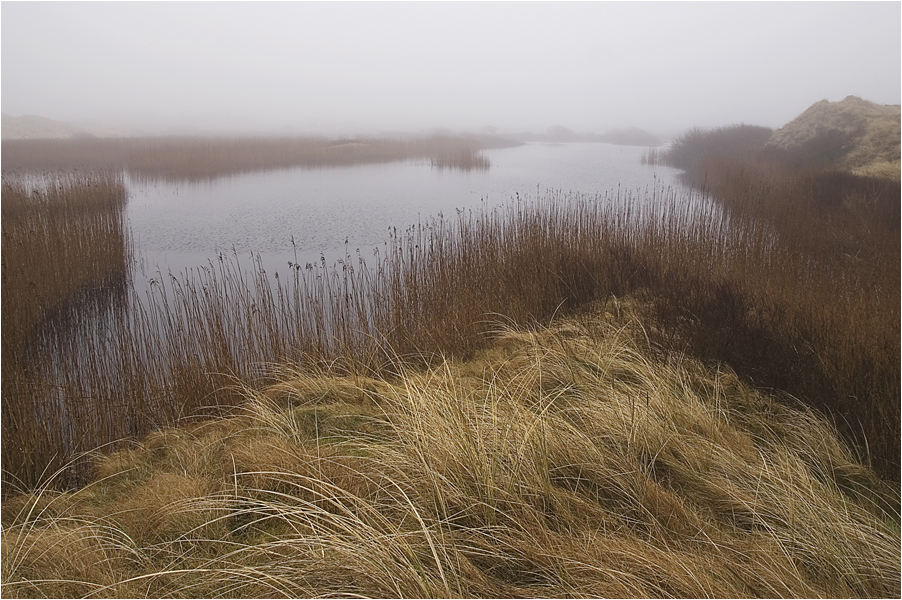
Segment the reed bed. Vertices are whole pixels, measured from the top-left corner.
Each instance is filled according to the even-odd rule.
[[[641,164],[652,165],[652,166],[669,164],[667,162],[667,154],[668,150],[666,148],[650,147],[644,151],[640,159]]]
[[[481,138],[447,135],[435,135],[430,137],[393,139],[364,137],[341,139],[322,137],[188,137],[88,138],[49,140],[6,140],[2,142],[4,171],[85,170],[108,169],[128,172],[129,176],[179,181],[197,181],[233,174],[301,167],[318,168],[411,160],[426,163],[434,167],[468,170],[489,168],[490,163],[480,150],[519,144],[498,138]]]
[[[2,213],[3,281],[8,292],[3,321],[9,332],[16,331],[28,332],[41,320],[44,313],[60,308],[74,296],[87,289],[100,287],[112,280],[124,278],[128,270],[128,261],[131,251],[121,213],[128,195],[120,176],[112,174],[77,174],[49,174],[43,177],[17,178],[4,176],[2,182]]]
[[[108,173],[47,174],[25,178],[3,176],[2,186],[2,415],[2,448],[4,483],[11,473],[23,481],[37,481],[55,453],[62,459],[80,447],[71,441],[77,437],[77,417],[66,412],[70,399],[60,399],[52,362],[71,349],[58,341],[60,332],[98,319],[115,307],[127,292],[132,250],[121,212],[128,196],[120,175]]]
[[[705,186],[734,219],[763,224],[773,233],[778,254],[787,267],[759,269],[733,276],[719,308],[760,316],[742,318],[726,329],[715,320],[701,326],[692,335],[691,351],[698,356],[723,360],[761,385],[788,391],[830,415],[848,438],[869,449],[872,458],[886,476],[899,480],[900,427],[900,285],[900,182],[833,171],[795,170],[776,163],[753,160],[723,161],[709,159],[704,162]]]
[[[231,417],[153,433],[133,448],[95,457],[97,479],[77,491],[59,492],[47,487],[2,503],[2,592],[5,597],[628,597],[898,597],[900,593],[900,541],[897,493],[857,462],[828,423],[804,407],[790,407],[744,384],[728,369],[711,369],[687,357],[666,356],[647,338],[642,302],[609,299],[578,317],[544,327],[515,328],[493,323],[493,344],[466,361],[441,358],[426,370],[397,363],[391,378],[283,365],[274,385],[236,388],[244,408]]]

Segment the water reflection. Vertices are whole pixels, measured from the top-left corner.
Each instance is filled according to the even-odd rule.
[[[200,266],[222,253],[249,257],[259,254],[268,272],[285,274],[296,251],[302,264],[325,258],[331,264],[344,256],[346,244],[367,256],[384,243],[391,228],[405,229],[439,214],[453,215],[456,209],[491,209],[518,194],[536,196],[550,190],[605,194],[617,188],[636,190],[659,184],[676,184],[676,169],[641,164],[643,148],[584,143],[580,144],[529,144],[517,147],[482,151],[491,162],[490,170],[459,171],[432,169],[426,164],[412,162],[320,169],[301,169],[231,176],[201,183],[169,183],[126,177],[131,196],[127,212],[142,269],[179,272],[189,267]]]

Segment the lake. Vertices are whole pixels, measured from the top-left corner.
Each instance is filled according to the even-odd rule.
[[[433,168],[427,163],[407,162],[330,168],[298,169],[241,174],[198,183],[174,183],[125,177],[130,194],[127,213],[138,259],[136,283],[158,271],[176,273],[214,261],[219,253],[231,254],[234,250],[242,261],[257,253],[268,272],[287,271],[289,261],[316,262],[324,255],[330,264],[346,252],[360,249],[364,258],[387,239],[390,228],[404,229],[439,215],[452,216],[456,210],[491,208],[517,195],[535,197],[551,189],[591,194],[650,188],[653,184],[678,185],[676,169],[640,163],[645,148],[594,143],[562,144],[528,144],[518,147],[483,151],[492,163],[490,169],[465,171]]]

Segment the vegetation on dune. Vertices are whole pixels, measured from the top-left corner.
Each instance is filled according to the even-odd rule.
[[[387,379],[285,367],[278,385],[240,391],[247,401],[239,415],[190,427],[160,430],[132,449],[97,457],[97,480],[76,492],[44,490],[3,502],[3,595],[10,597],[246,597],[346,595],[408,597],[454,596],[731,597],[894,597],[900,594],[898,499],[871,472],[857,464],[827,424],[808,410],[787,407],[743,384],[729,371],[708,369],[688,358],[667,358],[649,343],[631,304],[613,300],[575,318],[537,329],[496,329],[495,343],[470,361],[442,360],[429,369],[412,371],[400,364]]]
[[[3,140],[13,139],[89,137],[91,134],[80,130],[76,125],[43,117],[31,115],[25,115],[17,117],[3,113],[0,117],[0,131]]]
[[[745,125],[688,133],[667,151],[647,154],[685,169],[696,190],[655,185],[646,191],[512,197],[503,207],[469,211],[392,233],[368,265],[358,251],[333,264],[293,264],[288,277],[270,277],[257,262],[224,256],[185,274],[157,273],[143,298],[124,285],[131,252],[120,214],[126,196],[119,175],[3,179],[2,595],[21,597],[363,596],[900,596],[900,181],[805,167],[765,148],[773,132]],[[181,175],[162,158],[178,156],[177,144],[143,157],[172,176],[212,172],[230,162],[229,141],[200,153]],[[354,140],[331,142],[337,157],[370,156]],[[452,146],[431,147],[433,164],[466,161]]]
[[[880,105],[850,96],[840,102],[818,101],[792,121],[776,131],[764,127],[741,124],[706,130],[697,127],[676,138],[661,158],[661,162],[685,170],[693,180],[703,181],[710,160],[738,163],[757,162],[783,169],[820,171],[830,170],[868,177],[900,180],[900,129],[902,122],[899,105]],[[648,157],[657,158],[656,153],[648,153]]]
[[[896,179],[900,178],[900,137],[902,133],[902,113],[899,105],[879,105],[854,96],[849,96],[838,102],[820,101],[810,107],[795,119],[778,130],[768,142],[766,150],[784,161],[801,167],[836,167],[858,174],[875,174],[883,173]]]

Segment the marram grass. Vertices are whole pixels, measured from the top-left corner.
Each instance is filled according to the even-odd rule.
[[[385,597],[583,597],[898,597],[901,591],[898,495],[858,463],[824,420],[745,386],[733,374],[655,350],[627,307],[609,305],[544,328],[500,330],[495,344],[467,362],[447,360],[421,371],[402,368],[389,379],[284,366],[279,383],[260,389],[241,388],[247,402],[238,416],[153,433],[132,449],[97,457],[95,481],[75,492],[41,491],[4,500],[2,511],[2,594],[7,597],[268,597],[352,596]]]

